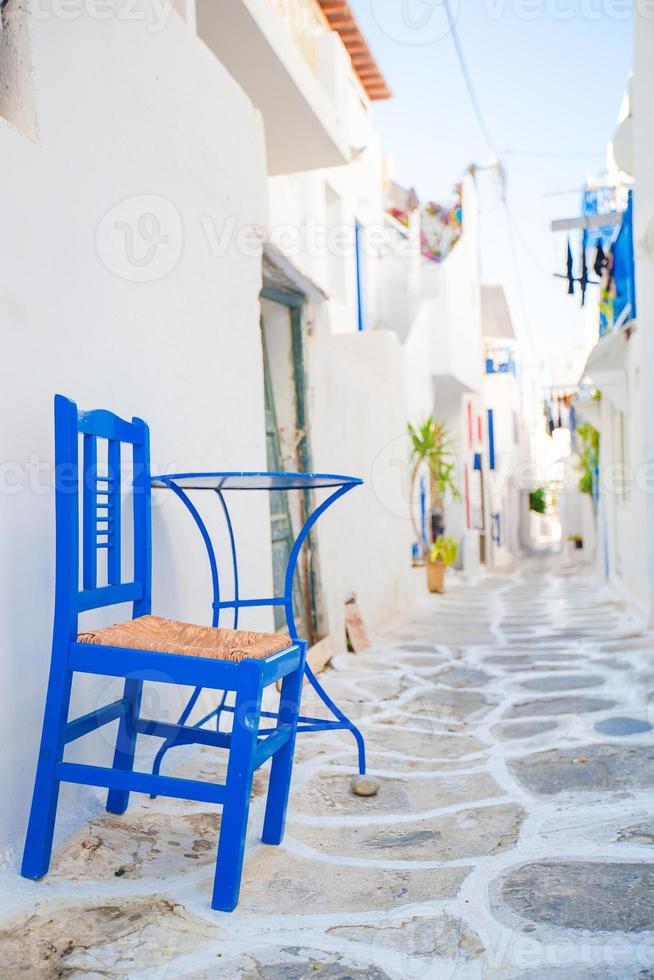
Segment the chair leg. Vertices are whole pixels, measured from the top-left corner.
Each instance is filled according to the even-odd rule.
[[[258,733],[262,694],[261,671],[260,665],[254,661],[244,661],[240,666],[240,680],[236,701],[226,783],[226,800],[223,807],[212,902],[212,909],[229,912],[236,907],[239,897]]]
[[[113,768],[131,772],[133,768],[137,737],[135,723],[139,715],[142,695],[143,682],[127,678],[125,682],[124,689],[124,697],[130,701],[131,706],[129,711],[120,719],[117,737],[113,764]],[[129,790],[111,789],[108,793],[106,810],[111,813],[122,814],[126,811],[129,801]]]
[[[304,655],[298,669],[283,679],[280,700],[279,720],[293,725],[293,730],[286,744],[274,754],[270,775],[262,837],[264,844],[277,845],[283,841],[287,806],[289,794],[296,737],[297,720],[299,715],[304,673]]]
[[[59,782],[55,776],[55,768],[62,759],[65,745],[65,727],[67,723],[72,681],[72,672],[66,670],[55,674],[52,670],[49,681],[35,782],[21,871],[22,877],[38,880],[47,873],[50,862],[55,821],[59,791]]]

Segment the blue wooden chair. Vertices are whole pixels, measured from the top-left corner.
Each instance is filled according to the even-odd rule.
[[[39,879],[48,872],[60,782],[68,782],[108,788],[107,811],[120,814],[127,809],[130,791],[223,805],[212,905],[217,910],[232,911],[238,902],[252,781],[255,770],[273,757],[262,836],[264,843],[279,844],[283,838],[307,643],[277,634],[260,634],[195,626],[151,617],[151,510],[148,426],[136,417],[130,423],[105,410],[80,412],[71,400],[55,396],[56,519],[56,589],[52,654],[41,742],[22,868],[23,877]],[[232,729],[229,734],[141,717],[141,695],[144,681],[234,691],[236,697]],[[196,743],[227,748],[229,754],[225,785],[134,771],[136,741],[139,734],[156,736],[178,745]],[[67,720],[74,672],[124,678],[123,697],[72,721]],[[119,720],[113,764],[107,767],[64,762],[66,745],[115,720]],[[123,582],[121,552],[121,445],[132,448],[133,575]],[[81,612],[132,602],[132,620],[78,637],[78,617]],[[276,719],[275,727],[260,729],[263,689],[283,678],[278,712],[263,714]],[[99,464],[98,440],[106,440],[106,465]],[[83,466],[78,465],[80,434],[83,442]],[[82,496],[82,525],[80,534],[79,505],[80,487]],[[100,551],[106,551],[106,566],[97,560]]]

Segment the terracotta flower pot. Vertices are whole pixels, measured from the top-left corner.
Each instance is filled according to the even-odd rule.
[[[428,562],[426,566],[427,570],[427,576],[428,588],[431,593],[438,593],[440,594],[444,592],[444,583],[445,565],[441,560],[436,562]]]

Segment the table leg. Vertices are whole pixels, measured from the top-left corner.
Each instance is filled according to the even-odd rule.
[[[340,727],[351,732],[354,737],[357,744],[358,752],[358,766],[360,775],[366,775],[366,758],[365,743],[362,735],[358,728],[353,724],[329,696],[318,680],[308,664],[305,664],[305,673],[312,686],[323,702],[341,723]]]
[[[298,733],[333,730],[348,730],[353,736],[357,745],[359,775],[364,776],[366,772],[366,756],[364,739],[360,731],[331,698],[317,679],[309,665],[305,661],[305,673],[312,687],[336,720],[331,722],[316,718],[301,717]],[[300,552],[313,526],[326,509],[340,497],[350,490],[353,486],[341,486],[325,500],[309,515],[293,545],[286,570],[284,598],[275,601],[284,605],[291,642],[298,640],[293,607],[293,581]],[[221,607],[219,578],[216,557],[208,531],[198,511],[183,490],[170,481],[169,487],[185,505],[196,523],[205,544],[210,565],[213,590],[213,627],[218,626]],[[235,596],[233,603],[223,603],[234,607],[234,629],[238,627],[239,606],[249,602],[240,599],[237,558],[234,533],[230,515],[222,491],[216,491],[225,517],[229,537],[233,568]],[[192,726],[200,728],[215,717],[218,729],[222,712],[233,712],[233,707],[226,704],[227,692],[223,692],[219,705]],[[165,753],[176,744],[174,740],[166,740],[156,754],[152,772],[158,775]],[[198,700],[202,689],[196,688],[180,717],[178,724],[185,724]],[[275,712],[262,712],[264,717],[277,718]]]

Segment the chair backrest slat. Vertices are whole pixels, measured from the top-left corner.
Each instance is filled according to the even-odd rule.
[[[97,587],[97,560],[96,547],[97,533],[96,529],[97,513],[97,440],[95,436],[90,434],[85,434],[83,441],[83,454],[82,505],[83,509],[82,552],[82,577],[84,589],[93,590]]]
[[[85,433],[109,440],[128,443],[134,445],[142,444],[145,437],[143,429],[148,427],[141,420],[135,420],[128,422],[108,411],[100,409],[86,412],[78,411],[78,432]]]
[[[108,514],[106,530],[97,529],[97,535],[108,534],[107,547],[108,551],[107,566],[108,583],[113,586],[121,583],[121,536],[119,532],[121,528],[121,443],[115,440],[110,440],[108,448],[108,475],[109,479],[108,502],[113,505]],[[97,527],[97,510],[96,512],[96,529]]]
[[[68,618],[67,632],[77,633],[77,617],[80,612],[124,602],[133,602],[133,616],[151,612],[151,550],[149,439],[147,423],[135,418],[130,423],[103,409],[80,413],[73,402],[59,395],[55,399],[55,430],[57,529],[57,609]],[[122,523],[121,444],[128,444],[132,451],[132,480],[134,571],[127,582],[122,582]],[[82,581],[80,590],[79,575],[79,487],[82,491]],[[106,552],[106,585],[98,584],[98,554]],[[106,472],[97,472],[103,467],[98,462],[98,440],[106,440]],[[83,435],[82,469],[80,473],[78,445],[79,434]]]

